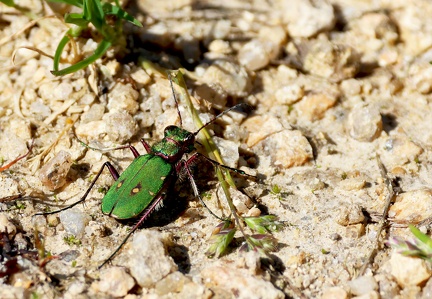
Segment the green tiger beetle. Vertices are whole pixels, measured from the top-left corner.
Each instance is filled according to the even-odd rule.
[[[204,128],[226,113],[241,106],[249,106],[245,104],[238,104],[224,111],[205,124],[195,132],[190,132],[177,126],[172,125],[165,128],[163,139],[151,146],[142,138],[141,142],[147,152],[145,155],[140,155],[136,148],[131,145],[121,147],[117,149],[129,148],[134,156],[134,160],[120,176],[117,171],[110,162],[105,162],[81,199],[65,208],[50,212],[42,212],[34,215],[45,215],[58,213],[74,207],[85,200],[98,179],[105,168],[107,168],[115,181],[103,198],[101,205],[102,213],[120,220],[125,220],[140,217],[139,221],[135,224],[126,237],[117,248],[99,267],[100,268],[113,258],[137,228],[141,225],[151,212],[160,207],[168,189],[181,173],[184,170],[190,181],[194,194],[209,211],[212,215],[221,220],[226,220],[213,213],[206,205],[200,195],[189,166],[200,156],[218,166],[243,175],[254,177],[245,173],[244,171],[223,165],[197,152],[193,154],[186,160],[182,159],[184,155],[196,150],[194,145],[197,134]],[[175,99],[179,115],[177,100]]]

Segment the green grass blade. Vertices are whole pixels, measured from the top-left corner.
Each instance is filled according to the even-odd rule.
[[[102,6],[100,2],[101,1],[93,0],[84,0],[83,15],[84,19],[85,19],[92,23],[99,32],[105,37],[104,32],[104,26],[106,26],[105,17]]]
[[[108,3],[104,3],[103,5],[103,9],[105,13],[105,14],[114,15],[118,18],[121,19],[125,20],[139,27],[143,27],[143,25],[136,19],[118,6],[113,6],[112,4]]]
[[[83,69],[94,62],[105,54],[107,50],[111,47],[112,43],[108,41],[104,40],[99,44],[99,45],[94,54],[75,64],[62,70],[58,71],[58,61],[57,64],[57,71],[55,67],[53,72],[52,70],[51,73],[56,76],[60,76],[72,73],[77,71]],[[56,53],[57,55],[57,50]],[[56,62],[55,60],[54,63]]]
[[[86,28],[89,22],[90,21],[88,21],[84,19],[82,14],[74,13],[70,13],[72,14],[65,14],[64,19],[66,23],[70,23],[78,26],[82,28]]]
[[[61,54],[63,51],[66,45],[70,40],[69,35],[68,37],[69,30],[61,40],[58,45],[54,55],[54,59],[53,64],[54,71],[58,71]]]
[[[13,0],[0,0],[0,2],[10,7],[15,7],[16,4],[15,4]]]
[[[75,6],[81,8],[83,7],[83,0],[46,0],[49,2],[64,3]]]
[[[432,251],[432,240],[430,237],[423,233],[413,225],[409,225],[410,230],[417,239],[423,243]]]

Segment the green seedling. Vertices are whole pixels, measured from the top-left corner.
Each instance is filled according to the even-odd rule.
[[[202,157],[217,166],[244,175],[248,175],[243,171],[225,166],[197,152],[191,155],[187,160],[183,159],[184,154],[193,153],[196,135],[204,128],[226,113],[243,105],[239,104],[224,111],[193,133],[173,125],[166,127],[164,131],[164,138],[160,141],[151,146],[142,138],[141,142],[148,154],[142,155],[131,145],[120,148],[129,148],[135,158],[120,176],[110,162],[105,162],[93,180],[88,189],[80,200],[64,208],[51,212],[39,213],[35,215],[44,215],[57,213],[69,209],[85,200],[105,168],[108,169],[115,181],[102,200],[101,208],[103,213],[120,220],[125,220],[140,217],[139,221],[133,227],[119,246],[102,264],[99,268],[113,258],[136,229],[141,225],[151,212],[160,207],[168,189],[175,182],[179,175],[184,174],[189,178],[194,194],[200,201],[207,208],[199,193],[191,172],[190,167],[198,157]],[[221,220],[226,220],[210,211],[212,215]]]
[[[76,25],[68,30],[59,43],[54,56],[54,69],[51,73],[57,76],[69,74],[85,68],[103,56],[111,46],[125,43],[122,31],[122,21],[125,20],[137,26],[142,27],[141,23],[123,10],[120,7],[118,0],[115,1],[116,5],[98,0],[47,0],[51,2],[65,3],[82,9],[82,13],[74,13],[66,14],[64,18],[65,22]],[[76,63],[59,71],[59,65],[62,53],[66,45],[75,38],[79,37],[83,30],[87,29],[90,23],[94,26],[102,38],[93,54]],[[114,19],[114,23],[109,22]]]
[[[78,239],[73,235],[71,235],[64,237],[63,241],[64,240],[66,244],[71,245],[79,245],[77,246],[81,245],[81,241]]]
[[[432,263],[432,239],[414,226],[410,224],[410,230],[414,236],[414,240],[404,240],[399,237],[394,237],[387,241],[386,244],[397,250],[401,254],[407,256],[420,258],[428,261]]]

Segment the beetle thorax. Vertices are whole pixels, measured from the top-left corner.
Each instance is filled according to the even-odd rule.
[[[194,150],[194,146],[195,138],[194,134],[188,131],[176,126],[168,126],[164,132],[164,138],[159,142],[153,145],[152,149],[152,153],[156,155],[161,157],[166,160],[170,163],[175,163],[180,160],[185,153],[189,153]]]

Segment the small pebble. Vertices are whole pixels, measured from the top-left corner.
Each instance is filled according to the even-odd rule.
[[[270,42],[254,39],[244,45],[239,51],[238,55],[238,59],[241,65],[245,66],[248,70],[255,71],[265,67],[268,65],[271,59],[271,52],[278,52],[277,50],[278,46]]]
[[[101,120],[103,116],[105,110],[105,106],[101,104],[93,104],[88,111],[84,112],[81,116],[81,124],[87,123],[93,121]]]
[[[339,187],[344,190],[349,191],[359,190],[363,189],[366,185],[366,181],[364,179],[354,178],[349,178],[344,180],[343,180],[338,183],[338,187]]]
[[[382,129],[382,118],[378,108],[369,106],[364,106],[361,104],[354,107],[349,115],[348,120],[348,124],[350,136],[356,140],[366,142],[370,142],[380,136]]]
[[[358,296],[352,297],[352,299],[379,299],[381,298],[380,294],[376,291],[371,291],[371,292]]]
[[[161,296],[166,295],[170,293],[177,293],[181,292],[185,284],[186,284],[192,281],[191,280],[179,271],[175,271],[156,283],[155,288],[156,293]]]
[[[256,207],[252,207],[254,208],[251,208],[248,212],[246,216],[249,217],[257,217],[261,215],[261,210]]]
[[[407,257],[393,251],[389,262],[391,267],[391,273],[396,279],[399,285],[404,288],[405,287],[416,285],[419,285],[427,280],[431,277],[431,271],[427,264],[427,262],[419,258]]]
[[[432,91],[432,82],[431,84],[432,76],[432,71],[429,62],[424,61],[420,61],[414,63],[410,66],[409,73],[408,87],[415,91],[417,91],[423,94],[430,94]]]
[[[172,259],[167,253],[162,238],[162,234],[156,231],[148,230],[142,230],[142,231],[135,233],[127,251],[127,264],[131,274],[142,288],[152,288],[159,281],[171,273],[177,270],[177,266]]]
[[[150,83],[151,82],[151,78],[144,69],[140,68],[137,68],[130,74],[131,78],[136,82],[144,86]]]
[[[227,94],[235,97],[239,97],[247,95],[251,87],[251,79],[246,71],[243,67],[231,62],[224,60],[219,60],[207,68],[203,76],[202,80],[209,84],[219,84]]]
[[[40,169],[39,174],[39,178],[43,185],[51,191],[53,191],[65,185],[67,179],[67,175],[73,162],[71,156],[67,151],[62,150],[57,153],[55,157],[53,158]]]
[[[243,124],[243,127],[245,127],[248,133],[247,141],[246,142],[248,147],[252,147],[272,134],[281,131],[285,129],[278,119],[274,117],[266,115],[258,115],[247,118]]]
[[[22,287],[16,287],[3,283],[1,288],[0,289],[0,298],[7,298],[20,299],[24,299],[28,298],[28,291],[26,290]]]
[[[302,85],[296,84],[292,84],[290,85],[284,86],[275,91],[275,97],[276,101],[280,104],[289,105],[294,103],[300,100],[304,95],[304,88]]]
[[[99,281],[93,283],[91,287],[97,292],[102,292],[110,295],[114,297],[122,297],[126,295],[132,288],[135,284],[134,279],[126,272],[124,268],[118,267],[110,267],[112,268],[105,269],[100,272],[100,277]]]
[[[382,298],[394,298],[399,294],[400,290],[399,286],[398,285],[392,276],[388,274],[376,274],[375,277],[378,283],[379,287],[379,292]]]
[[[312,152],[312,148],[306,137],[305,138],[299,130],[284,130],[269,136],[255,146],[256,149],[262,149],[266,155],[270,156],[273,164],[284,168],[290,168],[290,167],[303,165],[313,158]]]
[[[342,288],[340,287],[330,287],[332,288],[325,289],[322,294],[321,299],[348,299],[348,292]]]
[[[303,69],[311,74],[326,78],[333,82],[338,82],[355,76],[359,70],[360,62],[360,56],[354,49],[348,46],[335,44],[328,41],[318,41],[311,46],[306,55],[303,62]]]
[[[287,24],[287,29],[291,37],[300,37],[309,38],[323,31],[328,31],[332,29],[336,21],[334,10],[332,4],[325,1],[295,0],[297,1],[276,1],[278,7],[275,7],[276,10],[279,10],[282,15],[284,23]]]
[[[299,109],[299,114],[305,117],[310,121],[316,121],[323,118],[325,116],[325,112],[334,106],[337,102],[337,96],[335,95],[324,93],[319,93],[317,94],[311,94],[304,97],[295,107]]]
[[[212,289],[218,287],[228,291],[231,295],[237,298],[252,298],[281,299],[286,297],[283,292],[274,287],[272,283],[254,275],[252,275],[246,270],[235,268],[233,266],[223,262],[218,261],[208,266],[201,271],[201,275],[208,287]],[[218,293],[213,294],[217,297]]]
[[[358,239],[365,234],[365,225],[362,223],[357,223],[359,224],[350,225],[346,227],[345,236],[349,238],[356,239]]]
[[[115,85],[113,89],[108,93],[108,103],[107,107],[111,113],[116,112],[122,112],[124,111],[132,115],[138,111],[139,105],[137,101],[139,96],[139,92],[137,91],[129,84],[124,85],[119,83]]]
[[[52,95],[51,95],[54,99],[62,101],[65,101],[71,98],[71,95],[73,91],[73,88],[71,84],[66,82],[63,82],[59,84],[52,90]]]
[[[220,151],[221,157],[223,157],[224,164],[230,167],[235,168],[237,167],[239,158],[238,143],[215,136],[214,135],[213,140],[219,151]]]
[[[60,222],[59,223],[59,219],[58,215],[54,214],[49,214],[51,215],[47,215],[47,222],[50,227],[56,227]]]
[[[16,226],[10,221],[9,220],[6,215],[2,214],[0,214],[0,233],[4,234],[6,233],[8,234],[8,238],[11,239],[14,237],[17,231]]]
[[[82,238],[84,234],[86,225],[88,224],[91,218],[87,214],[80,210],[76,208],[73,208],[60,212],[59,218],[64,227],[65,231],[69,234],[74,236],[78,239]]]
[[[373,276],[360,276],[348,282],[348,286],[350,287],[351,293],[358,296],[367,294],[378,289],[378,284]]]
[[[423,153],[423,148],[416,144],[409,137],[402,135],[392,137],[386,140],[383,147],[385,151],[382,152],[381,157],[386,166],[389,165],[393,167],[401,166],[411,161],[415,161],[419,155]]]
[[[424,189],[422,190],[416,190],[410,191],[397,195],[394,204],[390,208],[389,213],[389,217],[392,217],[396,221],[402,223],[409,223],[414,225],[431,216],[432,214],[432,190],[428,189]]]
[[[122,111],[121,112],[117,112],[106,114],[104,115],[103,120],[106,125],[106,130],[109,137],[111,141],[123,144],[130,140],[138,131],[138,127],[133,117],[126,112]]]
[[[363,222],[365,219],[360,206],[356,204],[352,204],[348,205],[344,204],[340,206],[337,213],[335,214],[337,218],[336,217],[336,222],[341,225],[346,226]]]

